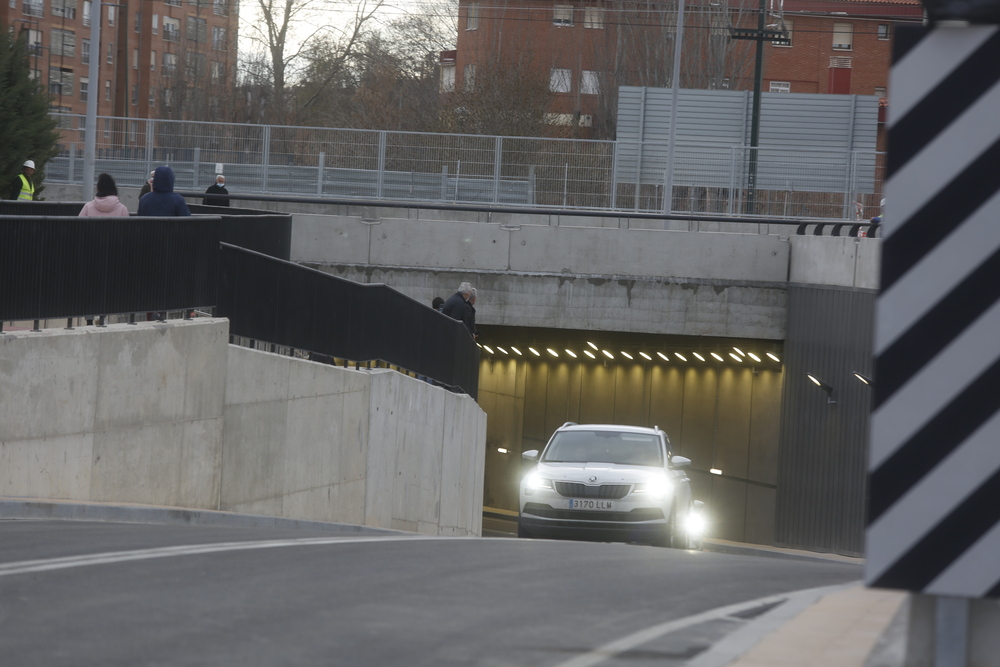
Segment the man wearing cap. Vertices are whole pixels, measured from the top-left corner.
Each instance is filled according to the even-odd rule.
[[[219,197],[213,195],[229,195],[228,191],[225,186],[225,177],[219,173],[216,178],[216,182],[207,189],[205,194],[210,195],[203,198],[203,205],[210,206],[230,206],[230,200],[226,197]]]
[[[32,178],[35,171],[35,163],[29,159],[23,163],[23,173],[17,176],[13,181],[10,188],[10,199],[25,201],[31,201],[34,199],[35,187]]]

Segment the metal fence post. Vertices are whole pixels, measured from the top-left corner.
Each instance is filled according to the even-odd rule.
[[[200,147],[195,146],[193,150],[193,165],[192,188],[198,188],[198,178],[200,167]]]
[[[612,163],[610,185],[611,189],[610,198],[610,208],[613,210],[617,209],[617,189],[618,167],[618,162],[619,154],[618,143],[614,142],[612,145]]]
[[[75,182],[74,171],[75,171],[76,151],[76,144],[70,144],[69,149],[69,160],[68,177],[68,181],[72,183]]]
[[[562,201],[563,207],[567,205],[568,176],[568,169],[569,165],[566,162],[564,169],[564,180],[563,203]]]
[[[379,138],[377,176],[376,198],[383,198],[384,177],[386,158],[386,131],[379,131]]]
[[[503,138],[499,136],[495,138],[494,174],[494,182],[493,203],[499,203],[499,196],[500,174],[502,163],[502,150]]]
[[[154,127],[155,121],[151,120],[146,120],[146,167],[144,177],[144,181],[148,178],[147,174],[154,170],[152,166],[154,154]]]
[[[728,191],[727,214],[732,215],[733,213],[734,202],[736,182],[736,158],[737,146],[732,146],[730,153],[730,175]]]
[[[261,190],[265,193],[268,189],[268,175],[270,168],[270,154],[271,126],[269,125],[263,126],[262,145],[262,152],[261,163],[262,167],[261,186]]]
[[[316,191],[317,195],[323,195],[323,187],[325,172],[325,152],[321,151],[318,157],[317,187]]]
[[[441,195],[440,199],[443,201],[447,201],[447,193],[448,171],[448,165],[446,164],[442,166],[441,185]]]

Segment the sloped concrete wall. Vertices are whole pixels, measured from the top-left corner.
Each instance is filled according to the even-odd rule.
[[[190,321],[0,334],[0,496],[151,504],[245,512],[300,519],[334,521],[449,535],[480,535],[486,416],[473,400],[389,370],[355,371],[228,345],[228,322],[222,318]]]

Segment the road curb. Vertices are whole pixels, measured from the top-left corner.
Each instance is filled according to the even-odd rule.
[[[178,524],[243,528],[274,528],[298,530],[329,530],[366,535],[404,535],[408,532],[340,523],[293,519],[260,515],[193,509],[136,505],[117,505],[98,503],[48,501],[33,499],[7,499],[0,499],[0,520],[66,520],[156,524]]]
[[[737,555],[745,555],[813,562],[819,561],[826,562],[836,562],[863,565],[864,559],[835,554],[815,553],[771,547],[764,545],[752,545],[705,538],[702,542],[702,550],[707,551]]]

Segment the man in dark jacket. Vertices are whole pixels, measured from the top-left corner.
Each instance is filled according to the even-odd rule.
[[[469,282],[462,282],[459,287],[457,292],[446,300],[441,312],[454,319],[462,321],[475,340],[478,334],[475,322],[475,310],[474,305],[476,298],[476,291]]]
[[[206,195],[229,195],[228,191],[225,187],[225,178],[222,174],[216,176],[216,183],[206,189]],[[205,196],[203,200],[202,204],[208,206],[230,206],[230,201],[227,197]]]
[[[168,166],[160,166],[155,169],[153,178],[152,191],[141,197],[139,202],[138,211],[138,216],[156,216],[161,217],[190,216],[191,214],[183,198],[173,192],[175,178],[173,170]]]

